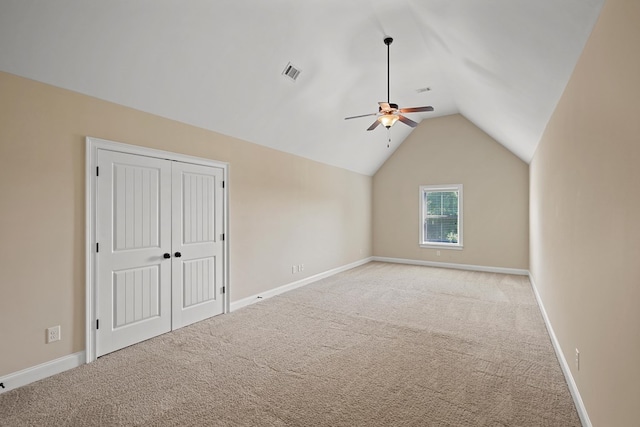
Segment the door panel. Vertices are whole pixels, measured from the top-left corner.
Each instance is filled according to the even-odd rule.
[[[134,165],[113,163],[114,219],[114,250],[140,249],[159,246],[158,222],[159,218],[159,208],[158,199],[160,180],[160,171],[156,168],[144,167]]]
[[[96,344],[96,354],[99,356],[171,330],[171,262],[162,255],[171,251],[171,163],[164,160],[98,149],[98,164],[100,172],[97,182],[97,224],[96,237],[100,246],[97,265],[97,317],[100,321]]]
[[[172,317],[173,330],[223,312],[223,243],[222,239],[223,221],[223,190],[222,186],[223,170],[219,168],[172,162],[173,182],[172,193],[174,198],[172,214],[173,253],[179,252],[181,256],[173,258],[172,264],[173,304]]]
[[[184,244],[211,242],[215,241],[215,191],[216,177],[211,175],[191,173],[184,170],[179,170],[177,178],[182,181],[182,205],[183,229],[182,240]],[[176,168],[182,169],[186,168],[184,164],[174,164],[174,173]],[[214,168],[207,168],[215,170]]]
[[[183,272],[183,309],[200,303],[208,301],[215,297],[215,285],[214,281],[215,273],[215,257],[192,260],[183,262],[182,266]]]
[[[114,303],[114,326],[117,328],[137,322],[152,318],[160,314],[160,289],[159,270],[158,265],[114,272],[114,281],[112,290]]]

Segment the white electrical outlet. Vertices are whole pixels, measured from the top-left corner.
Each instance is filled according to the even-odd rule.
[[[436,252],[436,256],[440,256],[441,255],[440,250],[437,250]]]
[[[299,266],[299,270],[300,272],[304,271],[304,264],[300,264]]]
[[[50,343],[61,340],[61,329],[59,325],[57,326],[51,327],[47,329],[47,343]]]
[[[293,267],[292,265],[292,274],[295,274],[296,272],[296,268],[298,268],[294,265]]]
[[[578,349],[576,347],[575,352],[575,361],[576,367],[579,372],[580,369],[580,353]]]

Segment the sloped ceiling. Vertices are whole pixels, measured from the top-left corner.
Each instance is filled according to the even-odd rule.
[[[382,41],[385,34],[395,38],[391,48],[391,101],[403,107],[433,105],[435,112],[406,114],[416,122],[459,112],[528,163],[597,18],[604,0],[351,0],[184,0],[0,0],[0,70],[30,78],[371,176],[408,135],[412,129],[398,122],[389,132],[381,126],[367,133],[372,117],[344,121],[347,116],[377,112],[377,101],[386,101],[386,47]],[[297,82],[288,81],[281,73],[289,61],[302,70]]]

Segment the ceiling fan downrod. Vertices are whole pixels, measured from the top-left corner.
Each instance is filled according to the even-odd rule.
[[[387,103],[390,103],[390,49],[390,45],[393,41],[392,37],[388,36],[384,38],[384,42],[387,47]]]

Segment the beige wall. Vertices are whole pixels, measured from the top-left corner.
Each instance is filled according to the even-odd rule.
[[[595,27],[561,99],[547,127],[530,168],[531,199],[530,264],[532,274],[593,425],[607,427],[638,425],[640,397],[640,55],[640,2],[636,0],[607,0]],[[574,363],[575,348],[580,350],[581,365],[579,372]]]
[[[528,269],[528,165],[460,115],[453,115],[424,121],[419,125],[373,177],[373,227],[374,255],[378,256],[506,268]],[[419,186],[434,184],[463,184],[463,250],[441,250],[441,256],[436,256],[436,250],[419,247]]]
[[[236,300],[371,256],[371,208],[372,178],[315,162],[215,133],[4,73],[0,73],[0,275],[0,376],[84,350],[85,282],[85,196],[85,135],[228,162],[230,166],[230,222],[231,300]],[[45,328],[59,324],[62,328],[62,341],[45,345]],[[305,264],[304,272],[292,275],[292,264]]]

